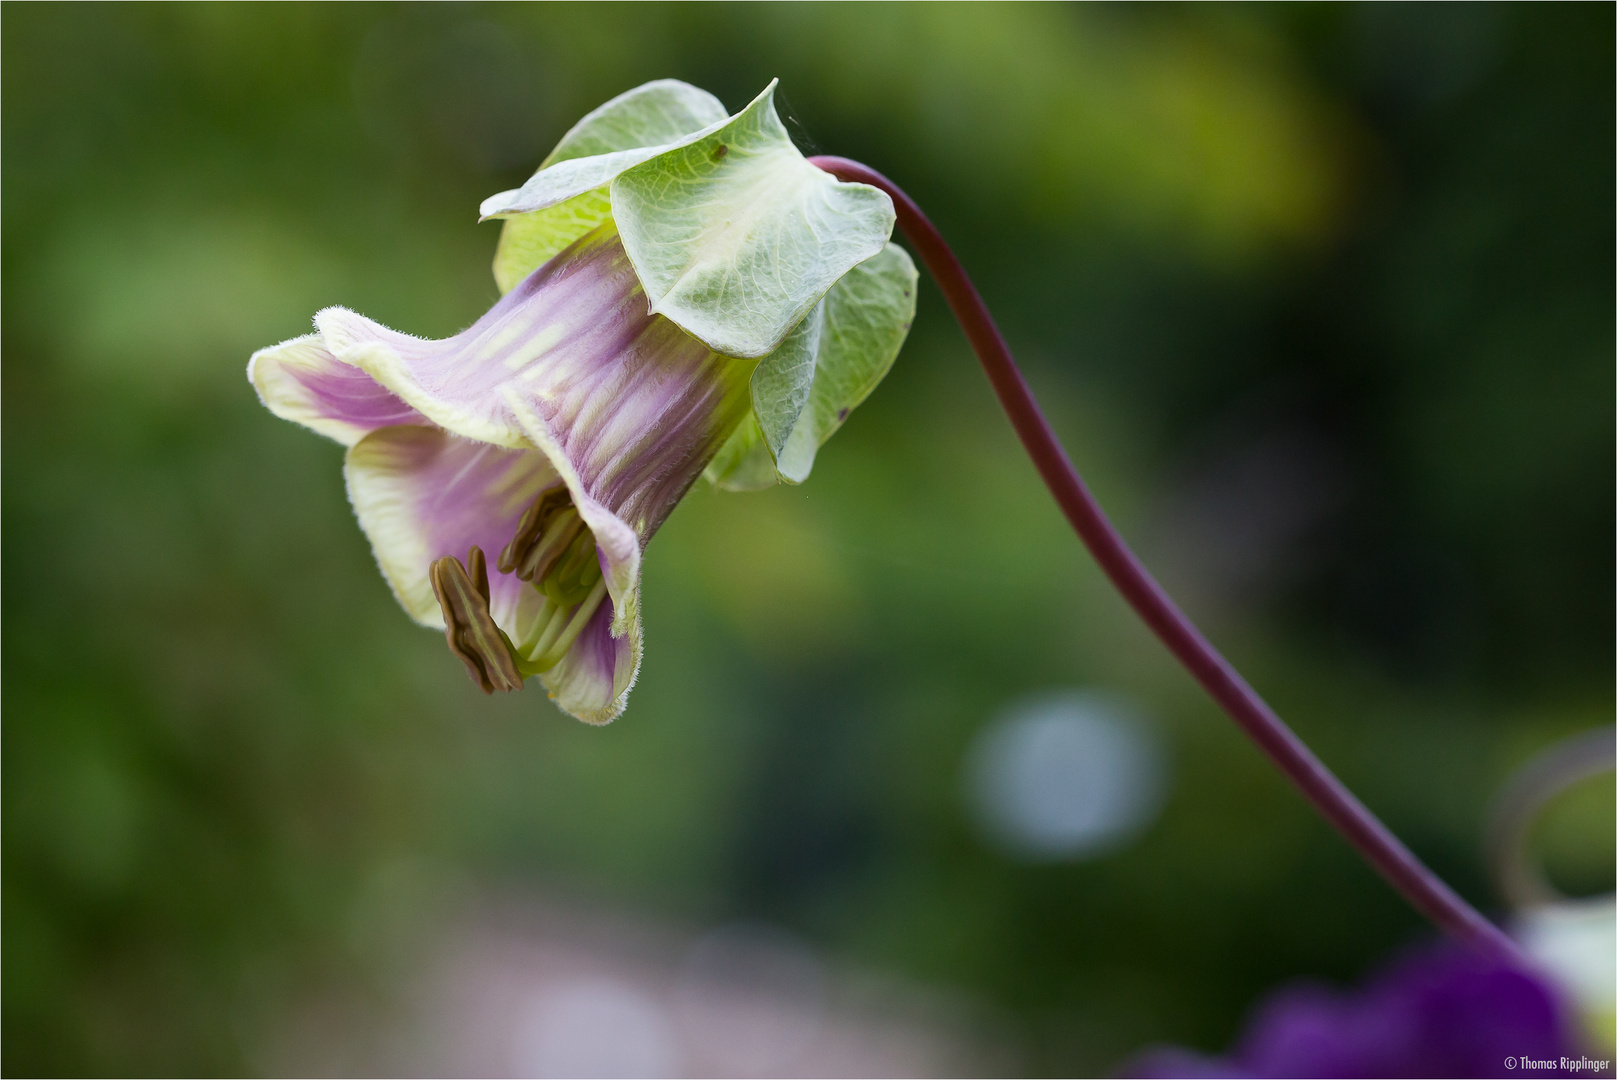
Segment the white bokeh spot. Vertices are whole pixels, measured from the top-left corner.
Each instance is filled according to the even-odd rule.
[[[1159,739],[1134,708],[1123,699],[1073,690],[1041,695],[1011,705],[975,736],[966,763],[967,794],[976,819],[992,844],[1017,859],[1048,862],[1089,858],[1120,848],[1138,836],[1156,818],[1167,790],[1168,759]]]

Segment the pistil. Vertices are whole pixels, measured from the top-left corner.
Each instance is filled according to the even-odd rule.
[[[602,577],[593,533],[586,529],[576,535],[545,575],[534,584],[553,603],[562,608],[570,608],[584,600]]]

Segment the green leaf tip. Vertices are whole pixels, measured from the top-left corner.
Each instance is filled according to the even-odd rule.
[[[690,84],[671,78],[646,83],[614,98],[587,114],[570,129],[541,164],[542,169],[566,160],[595,156],[623,150],[674,144],[689,135],[728,120],[728,112],[715,96]]]

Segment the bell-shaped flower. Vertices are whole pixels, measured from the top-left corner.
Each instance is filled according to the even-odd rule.
[[[412,619],[445,630],[449,645],[485,692],[517,689],[536,674],[562,709],[588,722],[605,723],[621,712],[641,659],[640,582],[644,546],[700,474],[731,490],[804,480],[818,448],[888,371],[913,317],[916,274],[908,255],[888,241],[895,217],[889,198],[873,187],[839,182],[809,164],[790,141],[772,106],[773,85],[733,117],[710,94],[665,79],[627,92],[581,119],[523,187],[485,200],[483,216],[505,218],[494,267],[503,298],[463,333],[436,342],[408,336],[338,307],[317,314],[316,332],[255,353],[247,373],[267,408],[345,444],[348,494],[386,580]]]

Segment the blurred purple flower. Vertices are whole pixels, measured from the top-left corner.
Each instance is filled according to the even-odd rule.
[[[1562,1059],[1581,1060],[1569,1012],[1545,981],[1497,959],[1450,945],[1415,953],[1373,977],[1361,991],[1340,992],[1317,984],[1294,984],[1281,989],[1260,1004],[1229,1057],[1211,1058],[1178,1048],[1159,1048],[1137,1057],[1125,1072],[1138,1077],[1448,1077],[1602,1075],[1590,1067],[1562,1068]],[[1527,1063],[1555,1062],[1554,1067],[1531,1067]]]

